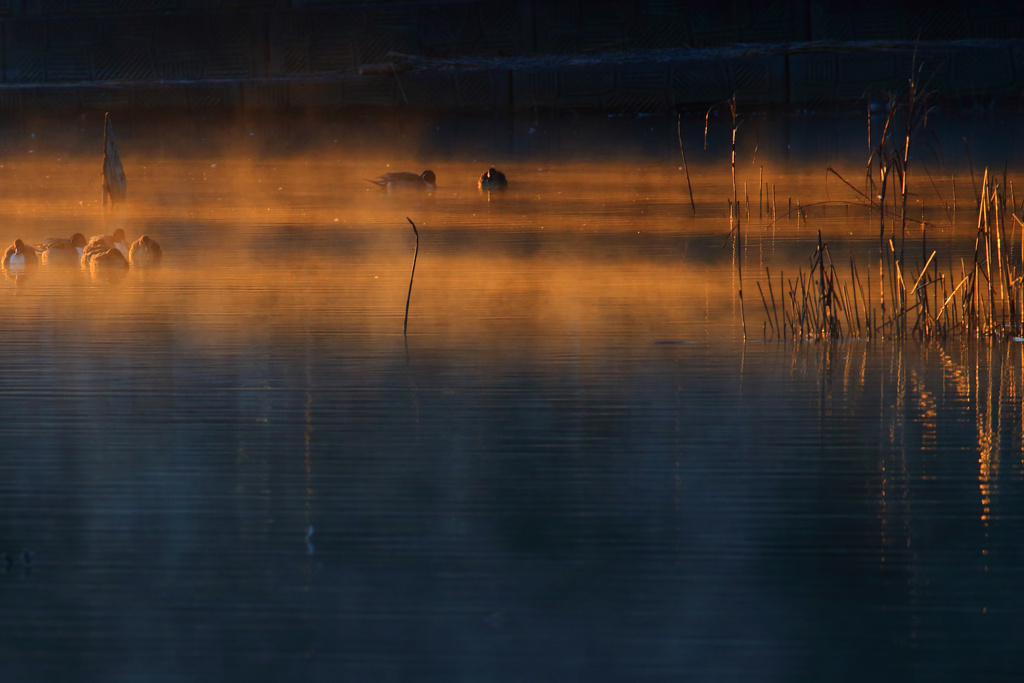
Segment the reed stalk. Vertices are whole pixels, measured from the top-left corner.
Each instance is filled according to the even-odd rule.
[[[772,327],[773,334],[775,331],[774,325],[772,322],[772,316],[769,310],[766,298],[765,298],[763,290],[759,281],[756,284],[761,298],[766,316],[766,320]]]
[[[687,161],[681,134],[681,115],[677,113],[677,134],[680,152],[682,157],[684,171],[686,178],[693,216],[696,217],[696,210],[690,175],[689,176]]]
[[[926,94],[912,78],[902,99],[893,98],[880,135],[869,156],[867,190],[860,191],[830,167],[825,176],[833,175],[860,197],[856,203],[878,212],[878,285],[872,284],[872,268],[866,268],[864,282],[858,261],[851,255],[847,279],[837,269],[823,231],[817,230],[817,242],[806,272],[801,268],[792,279],[779,274],[779,296],[775,295],[770,271],[767,267],[768,293],[757,283],[766,319],[762,326],[764,333],[782,340],[834,340],[856,335],[874,339],[891,338],[944,339],[952,336],[1024,337],[1024,226],[1005,164],[999,177],[986,167],[978,184],[972,164],[970,171],[976,199],[976,214],[973,257],[960,258],[958,274],[952,258],[944,268],[939,252],[929,244],[925,206],[921,205],[919,245],[915,243],[909,223],[911,149],[924,130],[930,110]],[[734,99],[729,105],[733,116],[732,165],[733,195],[731,219],[739,252],[741,247],[735,162],[736,120]],[[765,187],[762,165],[759,180],[758,217],[771,216],[773,226],[776,220],[775,187]],[[955,228],[957,205],[956,177],[951,175],[952,205],[943,200],[934,179],[925,167],[927,178],[939,197],[951,228]],[[798,202],[794,213],[807,224],[806,208]],[[795,209],[790,197],[788,215],[792,217]],[[870,147],[872,133],[869,119],[868,138]],[[916,263],[917,246],[922,257]]]
[[[763,212],[762,214],[764,203],[763,193],[764,187],[764,182],[763,180],[764,168],[762,164],[759,171],[759,182],[758,205],[758,216],[759,220],[763,219]]]
[[[766,280],[768,285],[770,297],[771,297],[772,307],[775,312],[775,320],[774,329],[779,330],[779,322],[778,315],[776,307],[774,294],[771,282],[770,270],[766,267]]]
[[[732,122],[731,135],[731,175],[733,195],[730,215],[731,229],[735,231],[737,263],[738,287],[743,335],[745,341],[747,337],[747,332],[743,291],[742,268],[742,242],[741,223],[738,213],[736,171],[736,142],[738,123],[736,96],[734,95],[728,102]],[[749,199],[747,206],[749,218]]]
[[[831,257],[829,245],[821,231],[806,273],[801,269],[795,282],[780,277],[781,298],[775,297],[768,268],[768,296],[758,284],[768,322],[764,327],[777,339],[826,340],[865,335],[869,338],[892,338],[945,339],[952,334],[997,337],[1024,336],[1024,300],[1019,290],[1024,282],[1024,251],[1016,248],[1018,226],[1024,244],[1024,222],[1006,209],[1011,205],[1002,187],[1010,186],[1008,179],[998,179],[986,169],[979,187],[979,199],[973,260],[960,260],[960,275],[942,271],[938,250],[927,250],[926,234],[922,236],[923,262],[918,269],[901,259],[896,236],[885,239],[881,259],[884,283],[881,302],[872,303],[870,272],[865,288],[856,259],[850,257],[849,279],[844,279]],[[779,300],[784,306],[781,314],[777,309]],[[788,299],[791,311],[784,307]]]

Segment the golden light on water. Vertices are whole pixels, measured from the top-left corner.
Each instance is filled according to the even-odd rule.
[[[350,153],[336,146],[289,156],[259,155],[220,147],[179,157],[151,156],[121,145],[128,182],[128,201],[111,212],[103,212],[96,159],[43,153],[12,156],[0,167],[0,183],[8,195],[0,210],[6,236],[32,243],[51,236],[107,234],[121,226],[132,240],[146,233],[164,245],[165,264],[159,273],[131,274],[122,289],[105,295],[162,315],[193,331],[216,328],[227,317],[258,333],[271,316],[277,323],[363,334],[393,334],[404,308],[414,241],[407,219],[419,226],[422,241],[410,309],[410,330],[467,340],[484,335],[501,341],[517,334],[535,339],[578,335],[590,339],[623,335],[662,340],[736,336],[736,321],[751,321],[746,334],[759,339],[766,323],[761,295],[784,306],[783,281],[805,268],[821,229],[836,259],[871,252],[879,228],[853,189],[818,169],[790,169],[763,157],[736,169],[741,191],[742,248],[730,242],[731,169],[721,160],[690,169],[697,216],[693,215],[686,179],[674,158],[658,161],[625,155],[599,161],[484,161]],[[926,207],[927,193],[944,184],[936,181],[915,188],[913,213],[936,218],[928,243],[940,247],[958,234],[939,198]],[[436,191],[387,194],[366,180],[397,170],[417,173],[429,166],[438,176]],[[481,171],[498,164],[510,179],[508,191],[489,193],[476,188]],[[746,272],[745,297],[739,300],[738,260]],[[775,290],[756,288],[771,271]],[[33,286],[26,281],[18,294],[31,299]],[[139,311],[127,324],[146,324],[146,315]],[[130,302],[131,297],[146,297],[146,307]],[[59,298],[62,290],[52,287],[46,296]],[[840,171],[856,179],[858,168]],[[76,304],[86,310],[89,297]]]
[[[163,245],[164,263],[159,271],[130,274],[124,283],[97,296],[84,296],[68,273],[43,270],[18,286],[17,310],[39,297],[57,301],[98,328],[108,321],[121,328],[173,321],[176,329],[218,335],[218,328],[242,326],[253,334],[304,329],[375,335],[399,333],[415,244],[406,217],[418,224],[422,241],[412,295],[409,330],[463,339],[627,335],[656,339],[680,336],[679,322],[729,317],[735,301],[728,249],[690,246],[693,230],[720,232],[725,228],[715,210],[698,220],[682,218],[679,178],[635,165],[608,171],[585,165],[532,169],[525,165],[506,165],[511,188],[502,195],[483,193],[474,186],[480,163],[440,165],[436,192],[388,195],[364,180],[390,168],[418,169],[422,163],[324,159],[134,160],[125,153],[130,201],[109,213],[101,208],[94,163],[84,160],[19,159],[4,164],[0,179],[12,197],[1,209],[7,237],[33,243],[52,236],[107,234],[121,226],[131,241],[146,233]]]

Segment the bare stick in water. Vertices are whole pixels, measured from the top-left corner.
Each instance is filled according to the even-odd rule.
[[[104,130],[103,141],[104,149],[102,169],[102,184],[101,191],[103,208],[106,208],[108,197],[112,206],[113,205],[124,201],[126,194],[126,181],[116,142],[114,138],[113,128],[109,113],[104,115]]]
[[[696,211],[692,188],[684,149],[681,134],[681,115],[677,115],[677,136],[678,138],[680,151],[682,156],[684,172],[685,173],[687,182],[693,215],[696,216]]]
[[[416,244],[413,263],[410,278],[410,283],[408,291],[403,328],[403,335],[405,336],[407,332],[408,316],[412,289],[417,257],[418,257],[419,241],[418,231],[414,223],[407,216],[407,220],[411,225],[416,237]]]

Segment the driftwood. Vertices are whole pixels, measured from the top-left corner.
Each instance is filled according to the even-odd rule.
[[[105,207],[109,198],[112,205],[125,201],[126,195],[126,179],[114,136],[110,115],[106,112],[104,122],[104,146],[102,184],[102,202]]]

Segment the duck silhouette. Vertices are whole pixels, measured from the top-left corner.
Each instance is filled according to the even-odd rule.
[[[507,188],[508,184],[505,174],[493,167],[492,167],[482,175],[478,182],[479,189],[494,190],[503,190]]]
[[[366,179],[370,182],[377,185],[382,189],[390,191],[395,190],[420,190],[431,191],[436,189],[436,177],[434,172],[426,169],[421,175],[409,172],[393,172],[387,173],[375,179]]]

